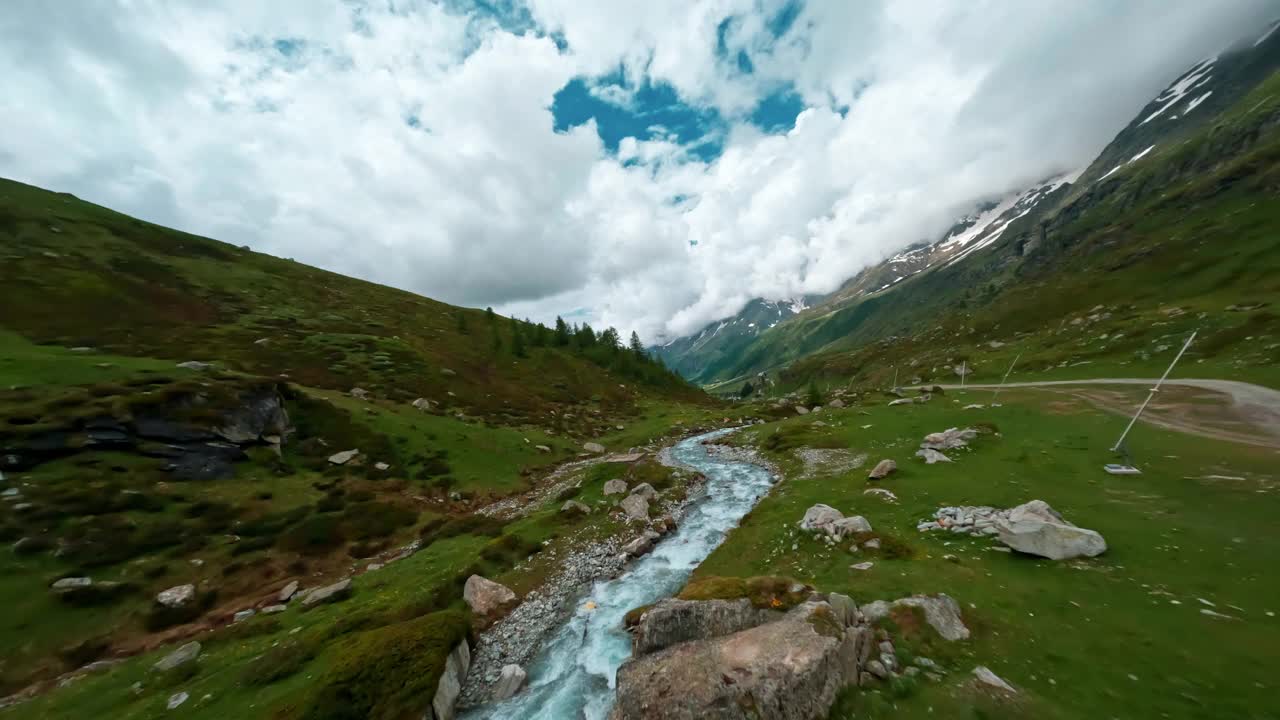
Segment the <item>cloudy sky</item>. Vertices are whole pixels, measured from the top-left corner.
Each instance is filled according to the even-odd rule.
[[[0,61],[5,69],[0,104],[0,175],[76,195],[149,220],[454,302],[544,320],[557,316],[638,331],[650,342],[684,334],[736,311],[752,297],[776,299],[830,291],[855,271],[919,239],[933,237],[978,201],[1084,165],[1152,97],[1190,65],[1277,15],[1275,0],[1063,0],[1059,2],[899,0],[479,0],[473,3],[372,0],[83,1],[7,0],[0,8]]]

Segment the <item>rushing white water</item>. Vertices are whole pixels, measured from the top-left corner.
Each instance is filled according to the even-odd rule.
[[[676,532],[661,541],[652,552],[634,563],[624,575],[606,582],[596,582],[586,595],[578,600],[576,612],[551,637],[530,667],[529,686],[510,701],[478,707],[462,716],[465,720],[600,720],[606,717],[613,702],[616,671],[630,654],[630,638],[623,628],[623,616],[630,610],[674,594],[682,586],[691,572],[723,539],[769,488],[773,478],[765,468],[748,463],[722,461],[709,457],[701,441],[722,436],[730,430],[723,430],[682,441],[673,448],[674,458],[707,476],[706,496],[691,509]]]

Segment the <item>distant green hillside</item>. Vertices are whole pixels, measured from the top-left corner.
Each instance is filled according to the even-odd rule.
[[[0,245],[7,276],[0,288],[0,326],[40,343],[90,347],[113,354],[213,362],[225,368],[261,375],[282,376],[306,386],[344,390],[359,387],[378,395],[409,402],[421,396],[437,405],[504,423],[552,421],[548,408],[597,396],[610,406],[629,407],[639,392],[695,400],[697,393],[659,366],[596,342],[580,332],[569,342],[556,343],[551,330],[441,303],[427,298],[143,222],[69,196],[0,179]]]
[[[957,379],[952,367],[967,360],[978,367],[974,379],[997,379],[1021,351],[1020,369],[1057,377],[1123,369],[1130,375],[1153,372],[1169,359],[1165,350],[1196,329],[1202,334],[1188,357],[1200,374],[1212,373],[1280,386],[1280,242],[1280,74],[1274,73],[1188,136],[1177,135],[1142,158],[1106,174],[1091,169],[1082,177],[1099,179],[1062,190],[1060,199],[1010,224],[996,243],[957,262],[925,271],[888,291],[842,305],[816,308],[763,333],[733,358],[719,358],[698,376],[735,385],[763,371],[780,371],[785,385],[800,385],[812,378],[890,380],[890,366],[900,365],[903,383],[914,377]],[[1130,135],[1122,132],[1116,142],[1131,145]],[[1109,149],[1093,167],[1111,162]]]

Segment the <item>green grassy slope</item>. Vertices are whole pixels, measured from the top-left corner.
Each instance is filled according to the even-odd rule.
[[[475,518],[474,510],[497,498],[525,491],[592,439],[620,451],[706,422],[722,408],[659,365],[583,328],[571,335],[436,301],[141,222],[62,194],[0,180],[0,255],[6,271],[0,297],[0,597],[8,609],[0,623],[0,696],[32,687],[40,697],[3,712],[15,717],[148,717],[163,713],[169,695],[183,689],[193,695],[184,711],[215,717],[317,717],[315,696],[325,688],[351,685],[350,658],[376,666],[387,652],[419,657],[408,703],[421,701],[440,651],[457,633],[462,581],[475,571],[527,589],[537,585],[525,559],[566,535],[615,531],[603,514],[588,520],[561,517],[552,506],[511,525]],[[340,605],[228,625],[234,612],[263,605],[290,579],[314,587],[358,574],[354,595]],[[290,425],[278,454],[264,437],[228,443],[209,433],[257,397],[279,397]],[[207,648],[193,677],[159,677],[147,669],[177,641],[198,638]],[[194,446],[235,458],[214,476],[181,476],[170,467]],[[152,601],[158,591],[185,583],[196,584],[200,601],[188,612],[168,613]],[[52,679],[95,660],[128,660],[61,689],[49,689]],[[361,575],[419,537],[425,549],[374,574]],[[51,583],[79,575],[93,578],[91,591],[58,593]],[[156,417],[194,436],[148,435],[142,428]],[[357,459],[338,467],[328,456],[359,448]],[[213,363],[199,370],[177,366],[188,359]]]
[[[696,572],[694,577],[788,575],[827,591],[845,592],[861,603],[919,593],[948,593],[960,603],[973,638],[950,644],[927,632],[895,630],[900,657],[928,656],[952,670],[943,683],[901,683],[874,693],[849,689],[831,718],[1034,718],[1164,717],[1171,718],[1276,718],[1271,666],[1280,637],[1280,578],[1272,570],[1280,542],[1273,520],[1280,507],[1275,450],[1222,443],[1139,424],[1129,439],[1144,474],[1117,478],[1101,471],[1125,419],[1063,396],[1007,391],[1003,407],[962,411],[964,404],[989,401],[985,392],[951,392],[925,405],[888,407],[883,401],[791,419],[746,430],[732,441],[759,447],[788,474]],[[994,551],[995,541],[915,529],[943,505],[1009,506],[1044,499],[1071,522],[1102,532],[1110,548],[1099,558],[1059,562]],[[847,515],[864,515],[882,541],[881,551],[849,552],[849,542],[830,547],[796,528],[806,509],[817,502],[831,505]],[[982,663],[1022,690],[1021,702],[988,707],[956,691],[966,672]],[[954,462],[929,466],[912,455],[925,434],[967,425],[986,429],[968,451],[949,452]],[[793,447],[841,448],[867,459],[851,472],[805,474]],[[899,470],[879,485],[897,494],[896,504],[866,495],[868,470],[883,457],[897,460]],[[850,565],[871,560],[871,570],[851,570]],[[1201,614],[1210,609],[1235,618],[1231,620]]]

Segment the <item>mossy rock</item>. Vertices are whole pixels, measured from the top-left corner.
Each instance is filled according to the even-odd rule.
[[[748,598],[754,607],[787,610],[805,601],[811,594],[813,588],[792,578],[781,576],[761,576],[746,578],[712,576],[695,580],[687,584],[677,597],[684,600],[740,599]]]
[[[336,649],[333,667],[325,675],[301,715],[301,720],[398,720],[405,717],[420,717],[433,699],[450,651],[467,638],[470,625],[467,614],[459,611],[446,611],[355,635]]]

